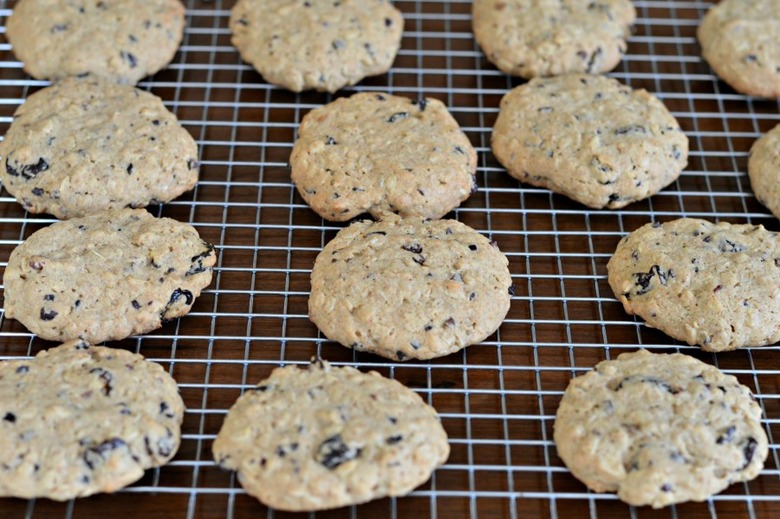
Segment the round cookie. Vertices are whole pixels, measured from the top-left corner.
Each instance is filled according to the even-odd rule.
[[[164,465],[175,455],[180,443],[184,406],[175,381],[161,366],[128,351],[90,345],[80,341],[71,341],[41,353],[32,359],[2,361],[0,365],[0,452],[0,496],[26,498],[44,497],[60,501],[102,492],[113,492],[140,479],[146,469]]]
[[[492,149],[496,157],[507,169],[510,175],[525,183],[550,189],[592,208],[621,208],[635,201],[650,197],[677,179],[687,164],[688,140],[674,117],[656,97],[644,90],[633,90],[613,79],[601,76],[573,74],[550,78],[536,78],[504,95],[492,135]]]
[[[311,294],[309,300],[309,317],[328,338],[358,350],[372,352],[394,360],[427,359],[443,356],[484,340],[498,328],[509,310],[513,289],[506,256],[498,250],[497,245],[462,223],[452,220],[423,220],[416,218],[402,219],[395,217],[378,222],[361,221],[341,230],[317,257],[311,275]]]
[[[385,94],[359,93],[312,110],[302,120],[290,159],[291,177],[302,197],[321,217],[333,221],[346,221],[367,211],[379,218],[391,213],[429,218],[440,218],[465,200],[476,188],[475,178],[478,155],[444,104],[435,99],[411,99]]]
[[[239,0],[232,9],[230,21],[231,40],[245,61],[249,63],[270,83],[282,86],[294,92],[312,89],[323,92],[334,92],[345,86],[353,85],[366,77],[385,73],[391,66],[400,47],[403,28],[402,14],[387,0]]]
[[[636,17],[636,12],[630,0],[603,0],[596,2],[585,0],[540,1],[536,0],[474,0],[472,8],[472,22],[474,34],[487,59],[505,73],[526,78],[557,75],[576,72],[596,74],[609,71],[616,67],[626,50],[626,41]]]
[[[704,17],[696,33],[702,49],[702,55],[718,76],[738,92],[755,96],[774,98],[780,97],[780,16],[780,3],[775,0],[767,1],[741,0],[721,0],[718,4],[711,8]]]
[[[748,172],[752,189],[757,199],[771,211],[776,217],[780,218],[780,175],[777,174],[780,170],[780,124],[754,142],[751,148],[748,163]]]
[[[143,209],[123,209],[56,223],[33,234],[12,252],[4,274],[5,317],[19,320],[32,332],[46,340],[80,339],[93,343],[122,339],[134,334],[142,334],[158,328],[165,322],[188,313],[195,299],[210,282],[216,257],[213,247],[202,240],[190,225],[166,218],[155,218]]]
[[[638,314],[651,327],[657,328],[674,338],[709,351],[725,351],[747,346],[774,345],[780,338],[780,235],[754,225],[713,224],[704,220],[683,218],[662,224],[647,224],[622,239],[607,266],[609,283],[614,293],[629,314]]]
[[[28,210],[34,213],[46,212],[64,219],[102,212],[114,208],[143,206],[170,201],[194,187],[198,178],[198,148],[192,136],[180,126],[175,115],[166,109],[160,98],[131,86],[114,84],[104,80],[67,78],[30,96],[16,111],[14,120],[0,145],[0,178],[8,191]]]
[[[173,58],[183,37],[185,22],[185,9],[179,0],[103,0],[99,1],[75,0],[19,0],[7,22],[7,36],[15,54],[23,63],[26,72],[38,79],[55,79],[73,76],[99,76],[116,82],[133,84],[167,66]]]
[[[601,362],[591,371],[570,381],[558,408],[554,425],[554,437],[559,456],[574,475],[592,490],[599,492],[616,492],[622,501],[635,506],[649,505],[656,508],[687,501],[702,501],[733,483],[751,480],[758,475],[768,454],[768,439],[761,425],[761,409],[748,388],[740,384],[736,378],[691,357],[680,354],[652,354],[644,350],[620,355],[616,360]]]
[[[269,507],[289,511],[313,511],[355,504],[382,497],[405,495],[427,480],[434,469],[445,462],[449,454],[447,436],[434,409],[423,402],[420,396],[396,381],[382,377],[376,372],[362,373],[350,367],[335,368],[323,361],[316,361],[306,370],[292,365],[274,370],[270,377],[242,395],[231,408],[213,445],[214,458],[220,467],[238,471],[238,479],[244,489]]]

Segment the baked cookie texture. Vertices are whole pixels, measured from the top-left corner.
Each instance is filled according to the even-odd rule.
[[[587,0],[474,0],[472,8],[472,20],[474,34],[487,59],[504,73],[525,78],[550,76],[576,72],[595,74],[610,71],[618,65],[627,48],[626,42],[637,14],[630,0],[601,0],[597,2]]]
[[[748,388],[740,384],[734,376],[724,374],[716,368],[683,354],[655,354],[640,350],[599,364],[591,371],[570,381],[558,408],[554,425],[554,440],[560,457],[575,476],[595,492],[615,492],[622,501],[635,506],[650,505],[655,508],[688,501],[703,501],[735,482],[748,481],[759,475],[768,453],[768,438],[761,425],[761,409]]]
[[[5,317],[19,320],[32,332],[46,340],[80,339],[93,343],[122,339],[134,334],[143,334],[158,328],[165,322],[188,313],[194,301],[210,282],[216,257],[213,246],[204,242],[190,225],[166,218],[155,218],[143,209],[121,209],[102,214],[55,223],[34,233],[12,252],[3,277],[5,292]]]
[[[780,3],[774,0],[768,1],[738,0],[722,0],[706,13],[696,33],[702,49],[702,55],[718,76],[737,91],[748,95],[772,98],[780,98]]]
[[[249,63],[269,82],[295,92],[312,89],[322,92],[334,92],[346,86],[353,85],[366,77],[385,73],[391,66],[400,47],[404,22],[400,11],[386,0],[239,0],[232,10],[230,20],[231,40],[245,61]]]
[[[290,160],[292,179],[304,200],[323,218],[334,221],[346,221],[367,211],[379,218],[392,213],[429,218],[440,218],[456,207],[476,190],[477,155],[469,140],[442,102],[429,98],[412,99],[380,93],[359,93],[312,110],[303,118]]]
[[[33,359],[0,361],[0,482],[0,496],[26,498],[43,497],[60,501],[102,492],[113,492],[141,478],[146,469],[164,465],[175,455],[180,443],[184,406],[175,381],[160,365],[147,361],[140,355],[123,350],[95,346],[76,340],[40,353]]]
[[[359,221],[342,230],[324,248],[315,261],[311,276],[311,294],[309,300],[309,317],[328,338],[357,350],[371,352],[394,360],[427,359],[443,356],[484,340],[499,327],[510,307],[510,294],[514,292],[506,256],[498,250],[497,245],[464,224],[453,220],[428,220],[392,217],[379,222]]]
[[[780,218],[780,124],[754,142],[751,148],[748,163],[748,172],[752,189],[757,199],[773,213],[776,217]]]
[[[780,340],[780,235],[766,230],[763,226],[729,224],[724,222],[715,224],[703,220],[683,218],[664,223],[647,224],[622,239],[607,266],[609,283],[615,295],[622,303],[627,313],[641,316],[649,326],[657,328],[674,338],[701,347],[706,351],[725,351],[747,346],[759,346],[772,344]]]
[[[659,99],[642,89],[634,90],[611,78],[581,74],[571,74],[550,78],[536,78],[512,90],[503,97],[491,140],[493,153],[510,175],[525,183],[549,189],[590,207],[616,209],[651,196],[677,179],[687,165],[688,140],[674,117]]]
[[[31,213],[51,213],[61,219],[83,216],[121,207],[138,207],[170,201],[194,187],[198,179],[198,145],[158,97],[128,85],[121,85],[93,78],[83,79],[67,78],[30,96],[16,111],[14,120],[0,145],[0,177],[6,189]]]
[[[185,9],[179,0],[103,0],[99,1],[77,0],[19,0],[7,22],[7,37],[17,58],[23,62],[24,70],[35,78],[52,80],[72,76],[99,76],[115,82],[133,84],[167,66],[172,60],[182,40],[185,24]]]
[[[290,511],[312,511],[351,505],[382,497],[405,495],[427,480],[435,468],[443,464],[449,455],[447,436],[434,409],[425,403],[420,396],[396,381],[382,377],[376,372],[362,373],[350,367],[334,367],[323,361],[316,361],[306,370],[293,365],[275,369],[270,377],[242,395],[231,408],[213,445],[214,458],[221,467],[238,471],[239,481],[247,492],[272,508]]]

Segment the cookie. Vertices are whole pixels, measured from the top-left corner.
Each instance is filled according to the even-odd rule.
[[[708,351],[725,351],[747,346],[772,345],[780,339],[780,235],[754,225],[713,224],[705,220],[683,218],[662,224],[647,224],[622,239],[607,266],[609,283],[615,295],[622,303],[627,313],[641,316],[649,326],[657,328],[672,337]]]
[[[759,475],[768,453],[768,438],[761,425],[761,409],[748,388],[740,384],[736,378],[684,354],[652,354],[643,349],[599,364],[591,371],[570,381],[558,408],[554,425],[554,440],[560,457],[575,476],[595,492],[615,492],[622,501],[635,506],[650,505],[655,508],[688,501],[703,501],[735,482],[748,481]]]
[[[0,177],[6,189],[28,210],[34,213],[50,213],[61,219],[83,216],[115,208],[138,207],[170,201],[194,187],[198,178],[198,148],[192,136],[180,126],[175,115],[168,111],[158,97],[130,86],[114,84],[104,80],[67,78],[30,96],[16,111],[14,120],[0,145]]]
[[[346,221],[367,211],[379,218],[391,213],[428,218],[440,218],[456,207],[476,190],[475,176],[478,155],[444,104],[437,100],[423,98],[416,100],[386,94],[360,93],[348,98],[342,98],[308,113],[302,120],[290,159],[291,177],[302,197],[321,217],[333,221]]]
[[[359,221],[340,231],[317,257],[311,275],[311,294],[309,300],[309,317],[328,338],[357,350],[371,352],[394,360],[427,359],[443,356],[484,340],[498,328],[509,310],[513,289],[506,256],[498,250],[497,245],[462,223],[452,220],[427,221],[416,218],[403,219],[393,217],[379,222]]]
[[[400,47],[403,25],[402,14],[387,0],[239,0],[232,9],[230,21],[231,40],[245,61],[249,63],[269,82],[295,92],[312,89],[322,92],[334,92],[346,86],[355,84],[366,77],[385,73],[391,66]]]
[[[179,0],[103,0],[99,1],[75,0],[62,1],[48,0],[19,0],[7,22],[7,37],[17,58],[22,61],[26,72],[38,79],[56,79],[73,76],[99,76],[115,82],[134,84],[141,79],[162,69],[172,61],[182,39],[185,25],[185,10]]]
[[[124,350],[95,346],[76,340],[40,353],[33,359],[0,361],[0,468],[0,496],[26,498],[44,497],[60,501],[102,492],[113,492],[140,479],[146,469],[164,465],[175,455],[180,443],[184,406],[175,381],[160,365],[145,360],[142,356]]]
[[[780,124],[752,144],[748,161],[748,172],[752,189],[757,199],[771,211],[776,217],[780,218]]]
[[[536,0],[474,0],[472,8],[472,20],[474,35],[486,58],[504,73],[525,78],[557,75],[576,72],[596,74],[612,70],[620,62],[627,47],[626,41],[636,17],[636,12],[630,0],[603,0],[596,2],[585,0],[540,1]]]
[[[325,361],[316,361],[306,370],[292,365],[274,370],[270,377],[242,395],[231,408],[213,445],[214,457],[220,467],[237,471],[239,481],[246,491],[271,508],[289,511],[313,511],[360,503],[386,496],[405,495],[427,480],[434,469],[445,462],[449,454],[447,436],[434,409],[426,404],[420,396],[396,381],[382,377],[376,372],[362,373],[351,367],[333,367]]]
[[[737,91],[748,95],[773,98],[780,98],[780,3],[775,1],[731,0],[722,0],[705,14],[696,34],[701,45],[703,59],[707,61],[717,75]]]
[[[190,225],[166,218],[155,218],[143,209],[123,209],[56,223],[33,234],[12,252],[3,276],[5,303],[5,317],[19,320],[32,332],[46,340],[80,339],[93,343],[122,339],[134,334],[142,334],[158,328],[167,321],[186,314],[202,289],[210,283],[216,256],[212,246],[204,242]]]
[[[600,76],[573,74],[551,78],[536,78],[514,89],[503,97],[492,136],[492,149],[495,156],[507,169],[510,175],[525,183],[550,189],[592,208],[620,208],[653,195],[677,179],[687,164],[688,140],[674,117],[656,97],[644,90],[634,90],[613,79]]]

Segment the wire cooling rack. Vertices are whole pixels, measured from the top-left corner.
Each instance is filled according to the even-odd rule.
[[[518,84],[486,62],[471,36],[470,1],[396,1],[406,20],[402,49],[391,71],[338,94],[369,90],[444,100],[479,151],[478,192],[451,215],[493,238],[508,257],[516,291],[509,314],[500,330],[483,343],[434,361],[397,363],[347,349],[324,339],[306,317],[310,270],[317,253],[342,225],[323,221],[303,203],[290,182],[287,163],[299,121],[308,110],[332,100],[333,96],[315,93],[293,94],[271,86],[241,60],[230,44],[228,21],[232,1],[188,0],[188,25],[181,49],[170,67],[139,85],[162,97],[200,144],[201,180],[193,192],[151,212],[191,223],[218,249],[219,259],[211,287],[197,301],[190,315],[153,333],[111,345],[136,351],[166,366],[179,383],[187,408],[181,449],[172,462],[119,493],[67,502],[0,500],[0,517],[98,518],[116,514],[147,518],[288,517],[267,509],[244,493],[233,474],[219,470],[212,462],[210,447],[228,408],[243,391],[284,363],[305,363],[316,353],[336,363],[377,370],[413,388],[438,409],[451,440],[452,454],[447,464],[410,496],[314,514],[317,518],[602,517],[662,518],[691,517],[767,518],[780,516],[780,476],[776,438],[780,435],[780,371],[777,346],[712,355],[680,344],[625,314],[606,283],[606,263],[622,235],[652,220],[664,221],[683,216],[759,224],[778,231],[778,222],[753,198],[745,172],[751,142],[778,123],[778,103],[745,98],[717,80],[700,58],[694,31],[709,1],[635,0],[639,18],[624,61],[611,75],[634,87],[654,91],[677,117],[691,141],[690,165],[677,182],[656,196],[617,211],[589,210],[567,199],[511,180],[489,151],[490,134],[502,95]],[[610,494],[592,494],[566,471],[552,444],[552,425],[557,405],[569,379],[604,359],[641,346],[660,351],[682,351],[716,365],[752,388],[764,410],[771,447],[765,470],[751,483],[736,484],[704,503],[688,503],[657,511],[629,508]],[[29,94],[47,84],[25,76],[4,37],[5,21],[15,2],[0,0],[0,134],[5,133],[15,109]],[[5,266],[11,250],[34,231],[54,221],[49,217],[26,214],[4,190],[0,196],[0,266]],[[32,336],[18,322],[0,321],[0,357],[30,356],[51,345]]]

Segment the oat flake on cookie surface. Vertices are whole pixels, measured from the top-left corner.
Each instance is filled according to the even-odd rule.
[[[238,480],[246,491],[271,508],[290,511],[312,511],[357,504],[382,497],[405,495],[428,479],[433,470],[445,462],[449,454],[447,436],[434,409],[425,403],[420,396],[396,381],[382,377],[376,372],[362,373],[351,367],[334,367],[323,361],[316,361],[306,370],[293,365],[275,369],[269,377],[243,394],[231,408],[213,445],[214,458],[221,467],[238,471]]]
[[[140,479],[146,469],[164,465],[175,455],[180,443],[184,406],[175,381],[160,365],[147,361],[140,355],[123,350],[90,345],[76,339],[40,353],[34,359],[0,361],[0,496],[27,498],[44,497],[60,501],[102,492],[114,492]]]
[[[734,483],[753,479],[758,475],[768,454],[768,438],[761,424],[761,409],[748,388],[740,384],[736,378],[689,356],[681,354],[653,354],[644,349],[597,364],[594,370],[571,380],[558,407],[554,427],[554,438],[559,456],[576,477],[596,492],[615,492],[622,501],[635,506],[650,505],[655,508],[688,501],[703,501]]]

